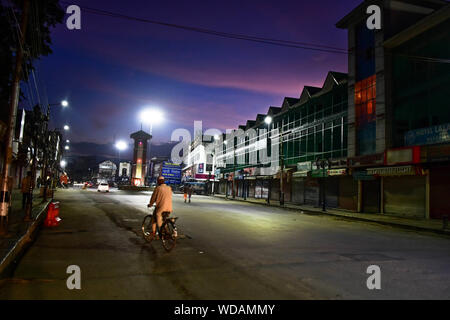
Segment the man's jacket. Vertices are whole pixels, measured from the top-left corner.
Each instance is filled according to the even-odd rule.
[[[164,212],[172,212],[172,191],[171,187],[170,187],[165,184],[163,184],[156,187],[152,195],[150,202],[150,206],[156,203],[156,210],[155,214],[161,213]]]

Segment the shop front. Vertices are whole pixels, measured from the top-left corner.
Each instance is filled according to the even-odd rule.
[[[396,215],[413,218],[426,218],[426,177],[425,172],[420,166],[407,165],[409,166],[384,167],[367,169],[367,173],[377,177],[378,184],[380,185],[379,190],[382,190],[381,212],[387,214]]]
[[[292,174],[291,193],[291,202],[295,204],[304,204],[305,202],[305,187],[304,187],[306,176],[307,178],[307,172],[296,172]]]
[[[304,203],[308,205],[319,206],[320,186],[319,179],[310,177],[306,177],[304,181]]]
[[[270,182],[270,199],[276,201],[278,201],[280,198],[280,180],[279,175],[275,175],[271,181]]]
[[[269,194],[269,183],[270,183],[269,179],[266,178],[268,177],[256,177],[255,184],[255,198],[260,199],[267,199]]]
[[[338,198],[339,208],[353,211],[357,211],[358,195],[358,182],[349,175],[339,177],[339,191]]]
[[[447,196],[450,192],[450,144],[442,144],[438,145],[422,147],[421,157],[423,162],[425,162],[429,171],[429,182],[430,208],[429,210],[431,219],[441,219],[445,216],[450,217],[450,202]]]

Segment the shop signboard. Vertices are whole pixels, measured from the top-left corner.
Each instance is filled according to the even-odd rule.
[[[411,166],[400,166],[398,167],[389,167],[371,168],[367,169],[367,173],[372,175],[385,176],[397,176],[412,175],[416,175],[416,172],[415,167]]]
[[[384,164],[384,152],[382,153],[353,157],[348,159],[348,163],[349,167],[361,167],[365,166],[382,165]]]
[[[312,170],[312,162],[308,161],[309,162],[303,162],[297,163],[297,171],[294,173],[293,174],[294,177],[307,177],[309,172]]]
[[[327,170],[320,169],[316,169],[311,171],[311,177],[316,178],[320,178],[327,177],[328,175],[328,174]]]
[[[346,169],[344,168],[340,168],[342,169],[329,169],[327,172],[329,177],[330,176],[339,176],[346,175],[347,173]]]
[[[420,146],[415,146],[411,147],[406,147],[386,150],[385,164],[388,165],[410,164],[414,163],[418,163],[421,161]]]
[[[362,180],[366,181],[375,180],[375,178],[373,175],[367,174],[369,173],[365,170],[362,170],[358,171],[354,171],[352,175],[354,180]]]
[[[436,146],[422,147],[422,156],[426,162],[439,162],[450,161],[450,145],[440,145]]]
[[[440,125],[424,128],[408,131],[405,134],[405,145],[409,146],[418,145],[423,145],[436,144],[450,142],[450,123],[446,124]]]

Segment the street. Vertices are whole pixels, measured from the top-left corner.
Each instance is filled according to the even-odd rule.
[[[61,225],[54,228],[43,228],[35,242],[20,261],[13,278],[0,282],[0,299],[420,299],[450,299],[450,239],[441,236],[402,230],[374,224],[342,220],[323,215],[312,215],[265,206],[202,196],[193,196],[192,203],[184,204],[182,195],[174,194],[174,214],[179,217],[177,224],[181,238],[172,252],[166,253],[160,242],[146,243],[140,234],[140,224],[146,213],[150,192],[134,193],[112,189],[110,193],[99,193],[94,190],[67,189],[57,191],[56,199],[60,202]],[[366,285],[367,269],[371,264],[381,267],[381,290],[369,290]],[[69,290],[66,285],[68,265],[78,265],[81,270],[81,290]]]

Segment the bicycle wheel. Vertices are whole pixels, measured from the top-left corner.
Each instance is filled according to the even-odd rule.
[[[177,233],[175,224],[171,221],[170,220],[166,220],[161,227],[161,236],[163,246],[168,252],[172,250],[175,247],[177,238]]]
[[[142,225],[142,230],[143,236],[146,241],[150,243],[154,238],[154,236],[152,232],[152,215],[146,215],[144,219]]]

